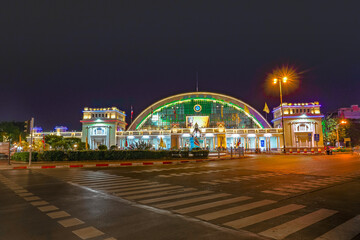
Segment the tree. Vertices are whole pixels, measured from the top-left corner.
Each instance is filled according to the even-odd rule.
[[[71,150],[69,149],[78,150],[84,150],[85,148],[85,143],[82,143],[80,138],[65,138],[61,136],[53,135],[48,135],[46,136],[45,137],[45,142],[50,145],[52,149],[57,150]]]
[[[11,140],[9,141],[15,142],[19,141],[20,137],[25,140],[26,136],[26,135],[24,132],[24,122],[1,122],[0,125],[0,142],[5,142]]]
[[[323,132],[323,136],[325,144],[326,146],[328,142],[332,145],[335,146],[337,139],[337,132],[336,127],[339,123],[339,128],[338,126],[339,140],[342,141],[346,136],[346,130],[345,132],[346,127],[342,126],[339,122],[339,118],[335,117],[328,116],[322,120]]]

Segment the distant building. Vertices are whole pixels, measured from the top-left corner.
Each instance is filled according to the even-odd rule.
[[[338,111],[338,116],[339,118],[343,118],[347,119],[354,120],[357,122],[360,122],[360,110],[359,105],[351,105],[351,107],[349,108],[340,108]]]
[[[97,149],[99,145],[106,145],[108,148],[113,145],[117,145],[118,143],[116,140],[116,133],[120,132],[125,130],[127,123],[126,125],[125,119],[126,115],[124,111],[120,111],[117,107],[105,108],[89,108],[85,107],[83,111],[83,118],[80,122],[82,123],[82,141],[88,143],[90,149]]]
[[[317,102],[310,103],[283,103],[285,138],[285,142],[286,148],[306,148],[323,147],[322,120],[323,116],[320,110],[321,105]],[[279,106],[273,109],[274,118],[272,122],[273,122],[275,128],[282,128],[282,118],[281,107]]]
[[[274,127],[254,108],[248,104],[236,98],[222,94],[206,92],[192,92],[174,95],[160,100],[147,107],[134,119],[128,128],[126,129],[125,112],[115,107],[107,108],[83,108],[82,132],[70,132],[64,127],[56,127],[55,132],[35,132],[33,137],[39,139],[46,135],[55,135],[67,137],[76,137],[87,143],[89,149],[98,149],[98,145],[105,145],[109,148],[114,145],[121,149],[127,149],[135,143],[144,142],[149,144],[155,149],[177,149],[199,147],[215,151],[219,148],[227,149],[241,147],[248,151],[259,149],[263,151],[280,151],[283,147],[283,133],[280,107],[274,108]],[[320,111],[320,106],[318,102],[311,103],[284,103],[284,116],[285,140],[287,151],[291,149],[295,151],[300,148],[309,150],[323,147],[323,141],[321,120],[323,116]]]

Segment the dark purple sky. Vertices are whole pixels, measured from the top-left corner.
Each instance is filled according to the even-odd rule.
[[[339,107],[360,104],[360,4],[356,1],[148,1],[21,1],[13,0],[1,3],[0,14],[0,78],[1,84],[0,121],[23,121],[33,116],[37,124],[46,129],[51,129],[56,125],[65,125],[72,129],[80,129],[81,110],[85,107],[99,107],[116,106],[129,113],[132,104],[135,115],[155,101],[173,94],[195,90],[196,71],[199,71],[199,90],[228,94],[244,101],[261,111],[266,100],[271,109],[279,104],[278,96],[271,96],[264,91],[264,83],[267,73],[277,66],[283,64],[295,65],[299,70],[304,71],[298,90],[284,97],[284,101],[306,102],[319,101],[323,107],[323,112],[332,111]]]

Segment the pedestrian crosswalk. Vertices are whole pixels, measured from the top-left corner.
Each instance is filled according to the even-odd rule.
[[[260,178],[273,177],[278,176],[285,175],[285,173],[274,173],[273,172],[269,173],[257,174],[253,175],[239,176],[231,178],[225,178],[220,180],[202,181],[201,183],[205,184],[216,185],[222,183],[231,183],[243,181],[247,181],[256,179]]]
[[[60,173],[57,177],[76,184],[117,196],[137,203],[172,212],[176,214],[184,215],[214,224],[238,230],[246,230],[271,239],[289,239],[305,229],[315,226],[321,226],[319,231],[309,231],[300,239],[333,240],[350,240],[360,234],[360,215],[349,216],[336,210],[316,207],[310,205],[296,204],[289,201],[277,201],[272,199],[249,196],[239,196],[222,192],[215,192],[211,189],[201,189],[141,179],[96,172],[85,172],[75,177],[71,176],[63,177]],[[294,194],[304,191],[351,179],[355,176],[347,176],[325,177],[304,182],[304,183],[278,187],[268,191],[273,191],[279,193]],[[272,173],[245,176],[241,181],[279,175]],[[338,224],[327,224],[326,221],[335,216]]]
[[[285,196],[293,194],[303,193],[305,191],[310,191],[315,189],[327,187],[337,183],[339,183],[351,180],[356,177],[360,176],[359,174],[353,174],[345,176],[324,177],[312,180],[305,181],[299,184],[285,185],[268,190],[265,190],[261,192],[263,193],[275,195]]]
[[[146,173],[157,172],[166,171],[177,170],[181,170],[197,168],[198,167],[192,166],[188,166],[186,167],[179,167],[169,168],[161,167],[163,168],[158,168],[142,170],[132,171],[134,173]]]
[[[158,177],[166,178],[175,177],[187,176],[198,175],[209,174],[222,172],[233,171],[242,168],[229,168],[225,169],[218,169],[202,171],[198,171],[177,173],[168,174],[158,175]]]

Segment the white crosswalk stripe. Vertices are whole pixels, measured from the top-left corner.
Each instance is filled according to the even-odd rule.
[[[134,187],[141,186],[145,186],[149,185],[158,184],[158,182],[141,182],[143,183],[136,182],[138,183],[126,184],[117,184],[105,185],[97,187],[96,188],[96,189],[103,190],[117,189],[124,188]]]
[[[292,234],[309,226],[329,217],[338,212],[334,210],[322,209],[321,209],[306,215],[280,225],[269,229],[260,233],[260,235],[276,239],[282,239]]]
[[[123,181],[127,181],[132,179],[130,178],[113,178],[111,179],[103,179],[99,180],[101,179],[89,180],[82,180],[84,179],[78,180],[69,180],[69,181],[80,184],[91,184],[107,182]]]
[[[190,213],[203,210],[212,208],[225,205],[239,202],[251,199],[253,198],[246,196],[240,196],[242,197],[237,197],[219,201],[207,203],[199,205],[193,206],[175,210],[173,211],[175,212],[183,214]]]
[[[155,169],[143,170],[135,171],[132,172],[136,173],[142,173],[146,172],[144,173],[155,172],[165,171],[178,170],[182,170],[187,169],[198,168],[196,167],[177,167],[175,168],[171,168]]]
[[[168,187],[156,188],[143,190],[137,191],[133,191],[118,193],[115,192],[117,191],[114,191],[115,195],[118,196],[124,196],[140,194],[145,193],[161,191],[166,190],[180,188],[184,188],[181,186],[170,186]]]
[[[147,189],[153,188],[160,187],[170,186],[170,184],[152,184],[150,185],[134,187],[117,188],[109,190],[109,191],[118,193],[132,191],[134,190]]]
[[[360,234],[360,215],[358,215],[353,218],[338,226],[328,232],[317,238],[314,240],[350,240],[352,239],[359,234]]]
[[[99,183],[89,183],[91,184],[86,183],[82,183],[82,184],[93,187],[102,186],[118,185],[122,185],[133,184],[137,183],[150,182],[146,180],[136,180],[122,181],[122,180],[120,181],[103,182]]]
[[[214,194],[206,196],[194,198],[178,201],[167,203],[162,204],[154,205],[154,207],[161,208],[167,208],[179,206],[203,201],[208,200],[229,196],[231,194],[221,193],[219,194]]]
[[[197,218],[198,218],[209,221],[210,220],[212,220],[231,215],[245,211],[256,208],[275,203],[277,201],[269,200],[262,200],[258,201],[246,204],[217,211],[197,216]]]
[[[197,189],[193,188],[181,188],[183,189],[179,189],[166,191],[151,193],[146,194],[136,195],[125,197],[124,198],[131,200],[143,199],[147,198],[160,196],[174,194],[183,192],[194,191]]]
[[[198,191],[196,192],[186,193],[174,195],[152,199],[150,199],[139,201],[141,203],[146,204],[160,202],[175,199],[183,198],[192,196],[201,195],[205,194],[212,193],[212,191]]]
[[[249,181],[255,179],[267,177],[272,177],[282,175],[284,175],[284,173],[264,173],[262,174],[258,174],[247,176],[239,176],[231,178],[220,179],[209,181],[204,181],[200,183],[202,183],[214,185],[221,183],[227,183],[245,181]]]
[[[293,204],[292,204],[284,206],[261,213],[247,217],[235,220],[230,222],[224,223],[224,225],[239,229],[239,228],[243,228],[263,221],[283,215],[300,209],[305,208],[305,206],[301,205]]]
[[[291,193],[276,191],[269,190],[265,190],[261,192],[265,193],[274,194],[276,195],[285,196],[286,196],[290,194]]]

